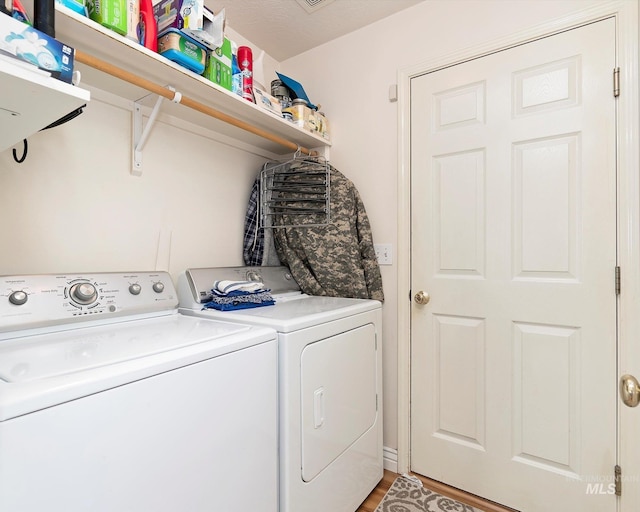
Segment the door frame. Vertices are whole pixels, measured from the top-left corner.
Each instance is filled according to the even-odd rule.
[[[618,221],[618,264],[621,268],[621,293],[619,297],[619,319],[618,376],[630,372],[640,379],[640,315],[633,313],[640,299],[640,178],[639,158],[640,145],[638,141],[640,120],[638,74],[638,25],[640,20],[637,0],[614,0],[516,33],[507,37],[436,58],[398,71],[398,282],[397,294],[399,298],[397,311],[398,369],[398,437],[397,472],[402,473],[410,471],[410,412],[411,286],[411,210],[410,83],[412,78],[471,60],[527,42],[613,16],[616,20],[617,65],[620,69],[620,95],[617,101]],[[627,408],[619,401],[618,460],[622,468],[623,493],[620,512],[633,512],[640,503],[640,441],[632,442],[634,432],[640,432],[640,406],[637,410]],[[624,480],[635,483],[624,493]]]

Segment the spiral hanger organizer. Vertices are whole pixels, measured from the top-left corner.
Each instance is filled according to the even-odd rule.
[[[296,227],[308,227],[325,226],[330,224],[330,164],[324,157],[316,156],[302,156],[297,151],[293,158],[285,162],[275,163],[267,163],[260,174],[260,228]]]

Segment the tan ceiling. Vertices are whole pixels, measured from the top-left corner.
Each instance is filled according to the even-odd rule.
[[[409,7],[426,0],[299,0],[264,0],[206,0],[207,7],[217,13],[224,7],[227,21],[227,25],[280,62]],[[314,10],[310,14],[301,4],[310,4]]]

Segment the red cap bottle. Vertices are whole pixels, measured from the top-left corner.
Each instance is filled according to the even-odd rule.
[[[140,14],[143,27],[143,33],[139,37],[142,44],[151,50],[157,52],[157,41],[158,37],[157,30],[157,21],[154,15],[154,10],[152,0],[140,0]]]
[[[254,102],[253,89],[253,79],[252,64],[253,66],[252,52],[251,48],[246,46],[239,46],[237,52],[237,59],[238,65],[241,71],[241,77],[242,97],[249,101]]]

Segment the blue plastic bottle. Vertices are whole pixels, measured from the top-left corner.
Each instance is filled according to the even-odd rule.
[[[242,74],[237,61],[237,44],[233,41],[231,42],[232,50],[232,92],[242,97]]]

